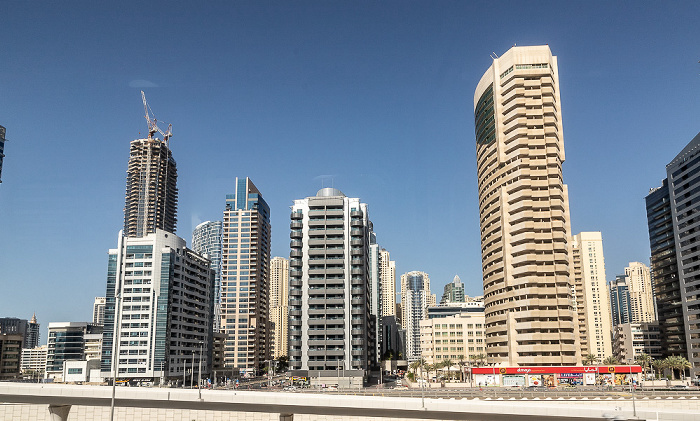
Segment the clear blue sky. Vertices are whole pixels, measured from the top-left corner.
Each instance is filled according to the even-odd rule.
[[[178,234],[190,241],[192,228],[200,221],[219,219],[236,176],[250,176],[272,208],[273,255],[289,256],[289,207],[295,199],[316,194],[324,176],[331,176],[335,187],[368,203],[380,244],[391,252],[399,274],[412,270],[428,271],[438,297],[445,283],[458,273],[473,296],[482,292],[473,117],[473,89],[491,63],[490,53],[501,54],[513,45],[549,44],[559,63],[566,160],[563,173],[569,189],[573,232],[602,230],[608,279],[621,272],[628,261],[648,262],[649,248],[643,197],[665,177],[665,166],[700,129],[700,2],[473,2],[469,1],[159,2],[45,2],[5,1],[0,4],[0,124],[7,127],[6,155],[0,188],[0,316],[30,317],[35,310],[45,339],[47,322],[89,320],[93,298],[105,293],[107,250],[115,246],[122,225],[128,144],[146,130],[139,90],[144,89],[158,119],[173,124],[172,149],[178,164],[180,197]]]

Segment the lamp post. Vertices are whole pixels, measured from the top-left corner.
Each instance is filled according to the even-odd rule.
[[[115,296],[116,299],[115,304],[115,310],[113,344],[112,363],[113,369],[112,392],[110,408],[110,421],[114,420],[115,397],[116,391],[116,385],[118,369],[119,347],[119,328],[120,324],[119,313],[121,293],[121,284],[119,281],[119,288]]]
[[[194,388],[194,364],[195,350],[192,350],[191,369],[190,374],[191,372],[191,381],[190,388]]]
[[[203,343],[201,340],[200,342],[199,364],[198,371],[198,397],[200,401],[202,400],[201,393],[201,386],[202,382],[201,379],[202,361],[203,347]]]

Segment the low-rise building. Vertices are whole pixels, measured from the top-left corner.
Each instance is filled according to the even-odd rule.
[[[45,373],[46,366],[47,352],[48,350],[46,345],[33,348],[26,348],[22,350],[21,357],[21,365],[20,369],[22,374],[25,378],[43,378]]]
[[[91,323],[83,322],[51,322],[48,328],[49,333],[48,336],[46,366],[45,375],[47,379],[51,379],[55,381],[63,381],[64,361],[81,361],[86,360],[86,340],[89,344],[88,349],[93,360],[95,359],[91,350],[95,347],[94,343],[102,333],[102,327]]]
[[[658,359],[662,358],[661,338],[658,321],[648,323],[627,323],[619,324],[614,328],[613,337],[613,355],[621,363],[630,363],[635,361],[636,357],[642,354],[646,354],[652,357],[652,359]]]
[[[17,334],[0,334],[0,380],[9,380],[18,378],[20,374],[20,359],[22,346],[24,339],[23,335]]]
[[[479,312],[465,312],[451,316],[424,320],[420,322],[421,339],[420,344],[422,358],[429,364],[450,360],[455,364],[459,361],[473,361],[481,354],[485,354],[484,311]]]

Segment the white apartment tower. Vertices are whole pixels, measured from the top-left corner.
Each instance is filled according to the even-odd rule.
[[[630,314],[629,319],[631,323],[646,323],[656,321],[657,317],[654,302],[654,297],[650,271],[649,267],[640,262],[631,262],[625,269],[625,274],[627,277],[627,282],[630,306]]]
[[[582,357],[591,354],[597,356],[601,362],[606,358],[613,355],[611,335],[612,328],[609,297],[606,285],[605,265],[603,251],[602,236],[601,232],[582,232],[572,237],[572,250],[575,286],[576,306],[578,317],[578,324],[581,352]]]
[[[412,271],[401,275],[401,293],[402,315],[401,319],[402,327],[406,333],[406,359],[411,360],[415,360],[421,358],[420,337],[420,321],[427,318],[427,311],[428,307],[436,305],[436,296],[430,292],[430,280],[427,273],[418,271]]]
[[[188,249],[185,240],[171,233],[158,229],[153,233],[133,238],[120,235],[117,248],[109,250],[104,332],[102,342],[101,372],[103,378],[113,378],[113,356],[115,351],[119,357],[116,377],[158,382],[182,379],[186,368],[197,372],[201,358],[202,373],[208,373],[211,356],[214,276],[210,266],[210,261]],[[115,344],[114,337],[120,338]]]
[[[288,306],[289,294],[288,296],[289,282],[289,260],[282,257],[275,257],[271,259],[270,268],[270,318],[272,329],[272,357],[277,360],[279,357],[288,355],[288,319],[289,315]]]
[[[513,47],[500,57],[496,58],[478,83],[474,96],[474,106],[483,281],[485,310],[487,356],[496,364],[537,366],[546,365],[574,365],[581,361],[578,338],[571,256],[569,240],[571,236],[567,187],[563,184],[562,165],[565,160],[557,60],[547,45],[528,47]]]
[[[351,370],[356,373],[367,370],[374,359],[375,345],[371,323],[371,289],[369,271],[370,224],[367,205],[358,198],[347,197],[339,190],[332,188],[323,188],[315,196],[295,200],[292,208],[290,228],[291,232],[289,307],[289,356],[291,369],[324,372],[335,374],[336,369]]]

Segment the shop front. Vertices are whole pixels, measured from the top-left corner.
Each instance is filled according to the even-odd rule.
[[[535,386],[554,387],[561,386],[602,385],[625,385],[639,381],[639,376],[642,371],[639,365],[629,366],[545,366],[517,367],[473,367],[472,371],[476,383],[482,386],[503,386],[507,387],[520,386]]]

